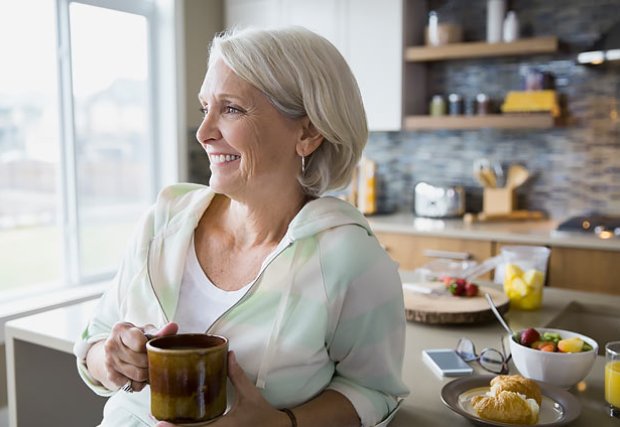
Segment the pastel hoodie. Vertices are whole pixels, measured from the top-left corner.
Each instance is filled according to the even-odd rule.
[[[270,403],[277,408],[293,408],[317,396],[325,389],[333,389],[347,397],[356,409],[363,426],[387,425],[408,389],[401,379],[405,336],[405,323],[402,287],[396,265],[381,247],[362,214],[350,204],[333,197],[323,197],[307,203],[291,222],[283,239],[265,261],[245,296],[212,324],[207,331],[227,337],[240,365]],[[99,302],[92,318],[75,346],[79,373],[87,385],[100,396],[111,396],[106,404],[102,426],[151,426],[156,423],[149,414],[150,391],[148,385],[142,392],[130,394],[107,390],[90,376],[84,363],[85,355],[92,344],[107,337],[116,322],[125,321],[140,326],[148,324],[160,327],[174,320],[187,252],[196,226],[215,195],[210,188],[195,184],[177,184],[163,189],[154,205],[140,222],[114,281]]]

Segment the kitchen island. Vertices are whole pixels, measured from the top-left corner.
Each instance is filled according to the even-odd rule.
[[[461,337],[468,337],[473,341],[478,351],[486,347],[501,349],[500,340],[505,334],[499,322],[493,322],[474,325],[430,325],[408,322],[403,377],[406,384],[410,387],[411,393],[405,400],[390,426],[395,427],[428,426],[472,426],[471,421],[453,412],[441,402],[440,394],[442,387],[453,379],[439,377],[422,361],[422,350],[429,348],[454,348]],[[533,312],[509,310],[505,317],[512,329],[517,330],[529,327],[543,327],[562,315],[567,306],[575,301],[609,309],[606,313],[615,313],[613,324],[620,325],[620,296],[604,296],[593,293],[546,288],[544,292],[543,309]],[[582,405],[581,414],[572,426],[593,427],[618,426],[619,420],[608,417],[605,410],[604,391],[604,356],[598,355],[590,373],[578,388],[568,390],[577,397]],[[605,333],[620,341],[620,327]],[[472,363],[476,374],[489,375],[476,363]],[[402,272],[403,281],[411,280],[411,273]],[[511,361],[510,374],[518,373]],[[604,346],[605,342],[598,342],[599,346]],[[587,335],[590,331],[580,331]]]
[[[49,425],[77,426],[94,425],[101,417],[101,409],[105,399],[93,395],[79,379],[71,351],[73,344],[93,310],[95,301],[78,304],[10,321],[6,326],[7,370],[10,426],[39,427],[42,419]],[[461,336],[469,337],[479,350],[488,347],[499,348],[504,329],[494,321],[484,324],[453,326],[436,326],[407,322],[403,378],[411,392],[390,424],[393,427],[432,426],[470,426],[469,421],[447,408],[440,400],[440,389],[451,380],[438,377],[423,363],[421,351],[426,348],[453,348]],[[620,340],[620,312],[620,297],[583,292],[546,288],[544,292],[543,309],[533,312],[508,311],[506,317],[513,330],[531,326],[544,326],[563,314],[575,319],[586,329],[592,327],[592,323],[579,321],[578,314],[566,313],[566,309],[575,301],[585,305],[592,305],[597,313],[608,314],[600,319],[600,330],[594,332]],[[571,425],[593,427],[618,426],[618,420],[607,417],[604,410],[603,373],[604,357],[598,356],[593,369],[579,390],[571,390],[583,404],[581,416]],[[402,272],[403,281],[411,280],[411,273]],[[475,373],[485,373],[474,362]],[[58,393],[58,384],[62,384],[62,392]],[[511,364],[511,374],[517,370]],[[590,329],[580,331],[587,335]]]

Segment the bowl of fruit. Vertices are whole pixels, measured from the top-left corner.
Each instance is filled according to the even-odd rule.
[[[571,387],[579,382],[588,375],[594,363],[598,350],[598,343],[591,338],[581,334],[560,329],[538,328],[528,328],[516,333],[510,340],[510,349],[514,363],[518,370],[523,376],[548,383],[566,389]]]

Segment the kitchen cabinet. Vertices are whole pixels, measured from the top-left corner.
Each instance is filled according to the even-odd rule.
[[[325,37],[335,45],[347,60],[358,82],[367,114],[369,129],[373,131],[393,131],[400,130],[402,126],[402,115],[403,0],[386,0],[379,2],[375,0],[320,0],[309,2],[302,0],[226,0],[224,4],[226,28],[252,26],[262,28],[289,25],[301,25]]]
[[[620,276],[620,252],[588,249],[552,247],[549,266],[549,285],[555,287],[620,295],[620,284],[618,280]]]
[[[607,250],[567,247],[550,245],[551,250],[546,279],[546,285],[550,287],[620,295],[620,287],[617,280],[620,275],[620,252],[612,250]],[[386,250],[395,261],[399,263],[401,269],[408,270],[413,270],[422,266],[432,260],[437,251],[444,251],[456,257],[467,255],[473,260],[480,262],[492,256],[499,254],[503,246],[522,245],[528,245],[522,242],[496,241],[490,240],[477,240],[415,235],[395,232],[376,232],[377,237]],[[492,275],[486,275],[482,277],[489,280]]]
[[[444,257],[460,260],[467,259],[481,262],[493,255],[493,245],[489,241],[435,237],[430,237],[415,235],[409,235],[401,233],[375,232],[376,236],[387,252],[399,265],[400,269],[407,270],[413,270],[424,265],[437,258]],[[486,274],[481,278],[490,279],[490,275]]]
[[[558,50],[558,39],[554,36],[550,36],[522,39],[509,43],[466,42],[430,47],[423,45],[424,33],[428,11],[426,0],[408,0],[405,6],[405,21],[409,26],[405,31],[403,89],[406,101],[404,106],[403,129],[409,130],[461,129],[492,128],[514,129],[519,128],[543,129],[555,126],[555,119],[549,114],[492,114],[484,116],[442,116],[436,117],[428,115],[428,104],[431,94],[427,92],[427,64],[437,61],[442,61],[477,58],[523,55],[530,55],[554,52]]]

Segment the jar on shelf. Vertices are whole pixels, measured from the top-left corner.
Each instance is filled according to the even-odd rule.
[[[453,93],[448,96],[448,109],[449,115],[463,115],[463,100],[460,94]]]
[[[442,116],[446,114],[446,104],[443,96],[439,95],[434,95],[431,100],[430,105],[429,111],[431,116]]]
[[[491,110],[490,99],[487,95],[483,93],[479,93],[476,97],[476,110],[478,115],[484,115],[491,114]]]

